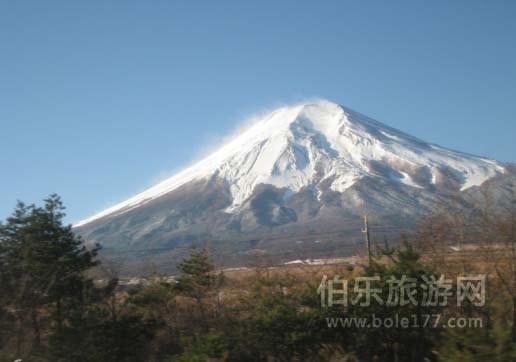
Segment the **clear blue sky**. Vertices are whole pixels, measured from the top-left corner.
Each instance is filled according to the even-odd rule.
[[[457,0],[429,1],[190,1],[20,1],[0,1],[0,220],[9,215],[17,199],[35,203],[54,191],[61,194],[68,208],[69,221],[76,221],[141,190],[187,164],[218,139],[234,129],[243,118],[262,109],[315,97],[327,98],[357,110],[390,125],[433,143],[506,161],[516,161],[516,1]]]

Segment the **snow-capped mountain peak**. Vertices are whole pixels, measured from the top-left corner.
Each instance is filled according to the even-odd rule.
[[[259,184],[267,184],[288,190],[287,195],[295,193],[308,186],[319,193],[323,186],[337,192],[343,192],[364,177],[381,178],[410,187],[423,189],[445,187],[454,187],[461,190],[481,184],[489,178],[504,172],[504,167],[495,161],[450,150],[425,142],[382,124],[350,109],[328,101],[322,100],[277,109],[261,119],[206,158],[159,184],[74,226],[81,226],[105,216],[119,214],[135,208],[170,192],[192,181],[216,177],[222,180],[227,185],[232,201],[226,212],[233,212],[243,205]]]

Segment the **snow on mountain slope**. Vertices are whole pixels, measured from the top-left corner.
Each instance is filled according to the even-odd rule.
[[[360,179],[367,176],[380,177],[412,187],[421,188],[437,187],[451,179],[454,186],[462,190],[481,184],[489,178],[504,172],[504,167],[498,162],[450,150],[425,142],[382,124],[350,109],[328,101],[320,101],[280,108],[269,114],[203,160],[159,184],[74,226],[81,226],[103,217],[123,213],[168,193],[192,181],[217,176],[227,183],[233,200],[231,206],[225,211],[230,212],[238,209],[252,193],[257,184],[270,184],[280,188],[285,188],[294,193],[307,186],[319,191],[323,182],[335,191],[343,192]]]

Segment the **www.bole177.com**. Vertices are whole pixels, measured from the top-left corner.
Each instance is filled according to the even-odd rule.
[[[400,328],[404,329],[417,328],[482,328],[483,324],[482,318],[468,317],[453,317],[446,320],[442,319],[440,314],[427,314],[404,316],[400,316],[396,314],[390,317],[379,317],[374,314],[368,317],[327,317],[326,320],[328,328]]]

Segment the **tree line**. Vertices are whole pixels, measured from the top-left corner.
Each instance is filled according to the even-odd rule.
[[[99,269],[99,246],[86,247],[69,225],[64,224],[64,206],[58,195],[52,195],[40,206],[19,203],[10,217],[0,224],[0,361],[114,362],[279,361],[516,361],[516,215],[514,207],[498,212],[487,210],[466,215],[456,210],[443,212],[425,220],[413,234],[406,235],[399,244],[378,246],[371,262],[356,265],[278,270],[264,267],[256,267],[244,275],[230,277],[216,268],[207,249],[193,248],[190,256],[180,263],[177,275],[173,281],[156,274],[144,285],[123,289],[115,275],[101,281],[91,272]],[[486,305],[479,307],[471,303],[440,305],[422,308],[420,303],[390,306],[372,299],[370,304],[321,306],[321,277],[337,275],[348,280],[350,290],[362,277],[377,277],[371,287],[386,290],[386,280],[392,277],[408,278],[418,284],[432,276],[445,274],[450,277],[482,273],[488,275]],[[341,328],[330,328],[327,320],[338,318],[404,318],[422,317],[428,314],[455,317],[479,317],[484,322],[481,328],[446,329],[441,327],[415,326],[408,328],[368,328],[352,325]]]

